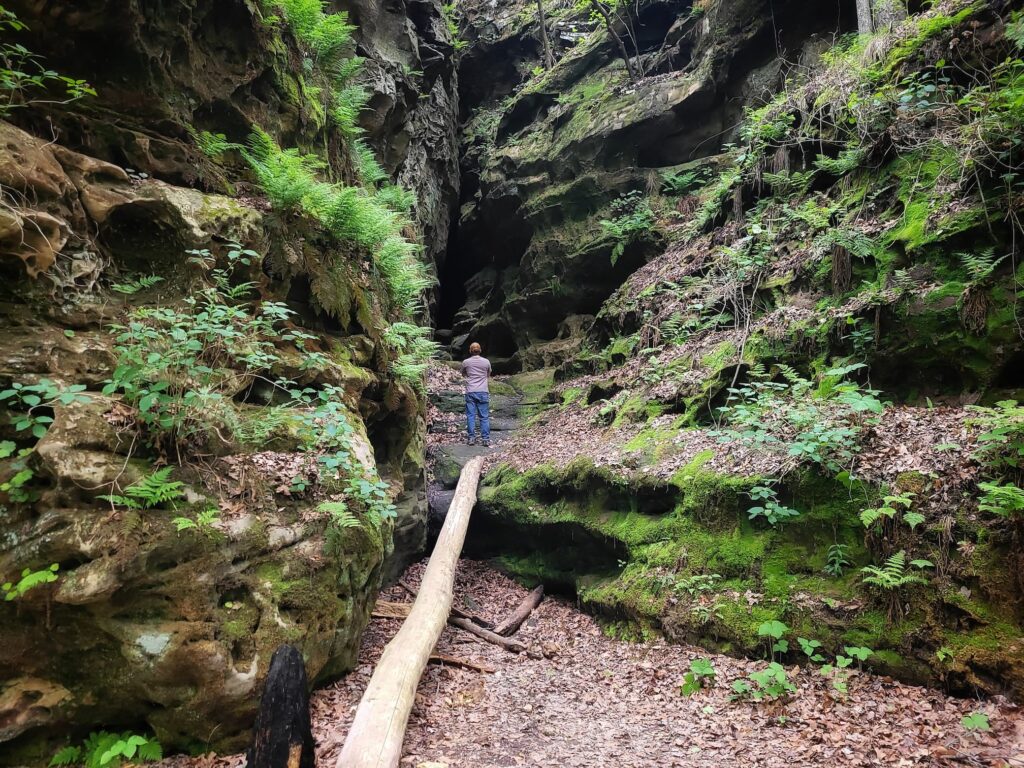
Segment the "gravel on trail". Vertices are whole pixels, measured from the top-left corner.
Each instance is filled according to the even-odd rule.
[[[596,621],[562,599],[547,597],[514,637],[528,646],[528,654],[514,655],[447,626],[436,651],[498,670],[492,674],[431,664],[422,678],[406,736],[403,766],[444,765],[453,768],[510,768],[514,766],[601,768],[752,766],[984,766],[1024,768],[1024,711],[1009,702],[965,700],[866,673],[853,673],[846,697],[834,692],[815,669],[789,668],[798,692],[786,702],[756,704],[730,701],[731,683],[766,664],[712,654],[695,647],[619,641],[606,636]],[[360,697],[384,646],[398,630],[400,620],[375,617],[365,635],[356,670],[313,695],[312,712],[320,768],[333,767]],[[457,575],[454,604],[496,622],[509,615],[527,593],[526,589],[484,563],[462,560]],[[710,659],[717,673],[712,684],[689,698],[680,694],[679,684],[694,658]],[[164,762],[170,768],[241,768],[244,755],[224,757],[171,758]],[[966,731],[961,718],[976,710],[990,715],[990,732]],[[380,595],[384,601],[412,601],[408,592],[397,585]],[[404,582],[416,589],[425,563],[417,563],[406,572]]]

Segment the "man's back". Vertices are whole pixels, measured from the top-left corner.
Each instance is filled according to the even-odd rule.
[[[463,361],[462,365],[463,373],[466,378],[466,392],[489,392],[488,379],[491,372],[491,365],[488,359],[480,355],[474,355]]]

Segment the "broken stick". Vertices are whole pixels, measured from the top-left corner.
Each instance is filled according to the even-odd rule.
[[[445,665],[459,667],[483,673],[495,673],[496,669],[479,663],[464,659],[443,654],[434,654],[430,656],[429,662]]]
[[[392,641],[386,646],[357,709],[354,720],[336,764],[337,768],[398,768],[405,732],[418,684],[432,651],[440,636],[451,609],[455,570],[463,546],[471,512],[475,503],[483,457],[473,459],[463,468],[455,495],[423,576],[419,592],[408,617]]]
[[[457,617],[452,617],[448,619],[448,623],[472,634],[488,642],[503,648],[508,651],[517,654],[526,651],[526,646],[518,642],[502,636],[481,627],[469,620]]]
[[[496,634],[507,637],[513,635],[541,602],[544,595],[544,588],[542,584],[528,594],[510,616],[493,629]]]

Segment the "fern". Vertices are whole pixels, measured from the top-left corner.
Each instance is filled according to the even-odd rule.
[[[123,506],[132,509],[150,509],[180,499],[184,494],[182,482],[168,480],[174,468],[169,466],[157,471],[130,486],[124,491],[124,495],[102,495],[97,497],[119,506]]]
[[[330,501],[323,502],[317,507],[320,511],[330,515],[332,523],[338,528],[342,529],[357,528],[362,526],[361,522],[349,509],[347,504],[342,501]]]
[[[78,746],[70,746],[70,745],[58,751],[51,759],[49,765],[51,766],[68,766],[77,764],[81,761],[82,753],[82,748]]]
[[[955,255],[962,261],[973,284],[979,283],[989,277],[995,270],[998,265],[1006,259],[1008,255],[996,258],[994,247],[988,247],[976,253],[960,252]]]
[[[331,116],[334,123],[339,130],[346,138],[353,139],[361,134],[362,130],[358,125],[359,116],[365,108],[370,97],[369,91],[363,86],[356,84],[348,84],[336,91],[332,103]]]
[[[867,585],[876,587],[888,591],[911,585],[929,583],[926,579],[910,568],[920,570],[934,565],[928,560],[916,559],[907,564],[905,551],[901,550],[888,558],[881,567],[870,565],[862,568],[863,582]]]
[[[80,765],[86,768],[117,768],[126,762],[135,764],[160,761],[163,757],[162,745],[155,739],[145,737],[131,732],[117,733],[101,731],[91,733],[81,746],[69,746],[62,749],[55,754],[49,763],[50,767]]]
[[[352,143],[352,151],[363,185],[375,187],[388,179],[388,175],[380,165],[373,150],[363,140],[357,140]]]
[[[213,133],[209,131],[197,131],[189,125],[188,130],[200,151],[209,158],[216,160],[220,160],[225,152],[243,149],[244,145],[228,141],[226,135],[221,133]]]
[[[112,284],[111,289],[119,293],[127,295],[133,295],[143,290],[150,288],[163,281],[163,277],[156,275],[142,276],[136,280],[126,283]]]
[[[822,155],[818,155],[814,163],[817,168],[833,176],[841,177],[861,166],[867,154],[867,150],[860,147],[842,150],[835,159]]]
[[[243,152],[243,156],[252,168],[262,189],[274,206],[284,209],[298,208],[316,184],[316,172],[324,168],[324,163],[313,155],[303,154],[297,149],[280,149],[270,136],[257,126],[250,137],[248,146]]]
[[[806,194],[817,171],[813,169],[805,172],[793,171],[782,171],[778,173],[765,172],[762,176],[763,180],[770,185],[774,191],[784,195],[802,195]]]

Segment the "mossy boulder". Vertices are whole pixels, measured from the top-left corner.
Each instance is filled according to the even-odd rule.
[[[845,645],[867,646],[875,651],[869,666],[878,671],[918,683],[948,686],[952,690],[1024,695],[1019,652],[1024,633],[1013,610],[1012,586],[992,584],[972,594],[946,588],[941,577],[905,593],[911,610],[897,622],[862,584],[858,568],[871,563],[859,514],[873,490],[867,487],[853,489],[808,473],[786,481],[778,493],[801,514],[776,528],[747,518],[748,491],[760,478],[720,475],[703,469],[698,459],[667,482],[577,461],[561,469],[541,465],[520,475],[505,467],[491,473],[481,494],[477,525],[467,546],[481,556],[499,555],[494,562],[529,583],[541,582],[576,594],[584,607],[596,613],[616,635],[643,637],[657,631],[672,640],[755,658],[765,652],[764,638],[757,633],[761,623],[778,620],[788,625],[792,661],[802,661],[796,637],[820,640],[826,652],[841,652]],[[826,572],[830,547],[842,544],[846,565],[837,573]],[[993,560],[978,572],[1000,572],[1006,565]]]

